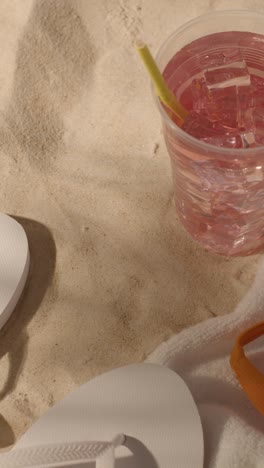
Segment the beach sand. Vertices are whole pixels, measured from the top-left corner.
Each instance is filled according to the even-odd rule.
[[[166,37],[185,21],[216,7],[215,0],[195,0],[188,4],[180,0],[35,0],[1,0],[0,7],[2,52],[0,59],[0,100],[1,210],[14,216],[22,223],[28,235],[31,252],[31,272],[25,292],[12,317],[1,332],[0,343],[0,448],[12,444],[39,416],[74,389],[94,376],[115,367],[143,360],[158,344],[183,328],[212,316],[230,313],[252,282],[259,257],[228,259],[215,256],[203,250],[190,239],[178,222],[174,208],[170,165],[163,140],[159,116],[152,99],[148,77],[133,48],[133,43],[137,37],[145,38],[154,54]],[[217,0],[217,9],[230,8],[230,1]],[[234,0],[231,8],[248,7],[248,2]],[[261,8],[262,0],[251,1],[254,7]]]

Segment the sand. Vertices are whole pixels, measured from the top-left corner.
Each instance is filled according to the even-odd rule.
[[[215,0],[197,0],[187,3],[180,0],[87,0],[1,0],[0,7],[2,52],[0,59],[0,96],[1,210],[18,218],[28,234],[32,259],[30,276],[24,296],[7,325],[1,332],[0,349],[1,404],[0,409],[0,448],[10,445],[43,413],[71,391],[94,376],[114,367],[143,360],[158,344],[183,328],[212,316],[229,313],[251,284],[259,257],[227,260],[205,252],[188,237],[179,224],[174,210],[169,161],[161,134],[159,116],[152,101],[148,78],[131,45],[137,36],[145,37],[154,53],[165,37],[179,25],[193,17],[215,7]],[[218,0],[217,9],[231,6],[229,1]],[[234,0],[231,7],[248,6],[248,2]],[[254,0],[251,5],[261,8],[262,0]]]

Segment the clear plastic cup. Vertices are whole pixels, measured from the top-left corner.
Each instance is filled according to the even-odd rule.
[[[264,147],[233,149],[213,146],[197,140],[179,128],[170,118],[153,91],[161,116],[165,141],[171,161],[176,208],[180,221],[192,237],[207,249],[219,254],[230,256],[247,255],[260,251],[264,244]],[[175,54],[190,44],[190,57],[186,63],[179,63],[174,71],[173,80],[177,85],[177,96],[179,100],[187,85],[197,74],[195,57],[197,50],[194,41],[212,34],[235,31],[253,33],[258,39],[250,42],[242,35],[237,44],[227,45],[242,47],[243,56],[250,70],[264,76],[264,39],[256,36],[264,34],[264,15],[258,12],[244,11],[222,11],[208,14],[186,23],[168,38],[159,51],[156,58],[159,67],[162,72]],[[216,42],[209,44],[207,40],[202,41],[204,52],[220,45]]]

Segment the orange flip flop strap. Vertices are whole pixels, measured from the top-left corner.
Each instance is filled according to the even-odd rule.
[[[240,383],[251,402],[260,413],[264,415],[264,375],[252,364],[250,362],[244,353],[243,346],[253,341],[264,334],[264,321],[255,325],[241,334],[236,341],[230,357],[230,363]]]

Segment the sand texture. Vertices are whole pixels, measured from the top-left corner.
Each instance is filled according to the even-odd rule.
[[[75,388],[97,374],[120,365],[140,361],[160,343],[183,328],[212,316],[229,313],[248,289],[255,272],[258,257],[228,260],[209,254],[193,243],[180,226],[175,215],[169,162],[160,128],[160,120],[150,94],[148,78],[131,44],[139,36],[145,38],[154,52],[171,32],[182,23],[209,10],[228,8],[231,4],[226,0],[195,0],[188,2],[177,0],[0,0],[1,39],[0,72],[0,102],[1,210],[18,218],[28,234],[32,259],[30,276],[24,296],[0,336],[0,448],[12,444],[40,415]],[[231,8],[248,6],[248,2],[234,0]],[[252,6],[261,8],[262,0],[252,0]]]

